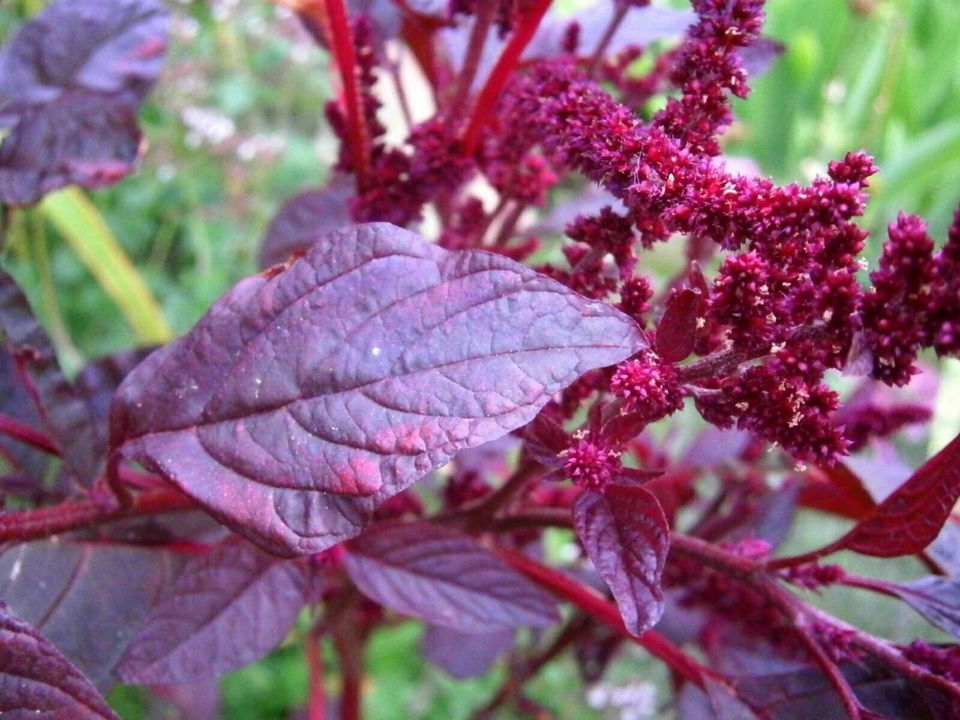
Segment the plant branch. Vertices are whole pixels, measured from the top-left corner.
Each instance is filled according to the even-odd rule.
[[[357,191],[366,189],[369,177],[370,161],[369,134],[363,109],[363,103],[359,84],[353,33],[350,26],[344,0],[324,0],[328,19],[330,24],[331,46],[342,83],[344,104],[349,125],[349,141],[354,168],[357,178]]]
[[[52,506],[14,512],[0,513],[0,543],[30,541],[119,519],[192,509],[196,506],[187,496],[173,489],[164,488],[145,492],[133,496],[130,506],[107,509],[92,499],[71,500]]]
[[[476,12],[463,66],[460,71],[455,91],[448,108],[448,116],[455,120],[461,117],[464,113],[464,107],[477,74],[485,45],[496,12],[496,2],[492,0],[480,0]]]
[[[475,153],[479,145],[481,132],[493,114],[493,110],[503,90],[506,86],[519,62],[521,55],[532,38],[553,0],[537,0],[527,13],[518,23],[511,37],[479,94],[461,139],[464,152],[468,156]]]
[[[8,436],[42,451],[58,456],[62,453],[50,436],[23,423],[3,413],[0,413],[0,434]]]
[[[626,629],[618,608],[593,589],[580,584],[561,572],[545,565],[516,550],[498,545],[492,549],[503,559],[516,569],[557,596],[572,603],[580,610],[613,630],[619,635],[636,643],[664,662],[678,675],[700,687],[704,687],[704,678],[709,677],[720,682],[726,682],[722,676],[685,653],[678,647],[655,631],[648,631],[640,636],[634,636]]]
[[[629,3],[622,0],[616,3],[616,9],[615,13],[598,43],[589,61],[587,68],[587,72],[588,76],[593,77],[597,70],[605,52],[618,28],[620,27],[630,7]]]
[[[307,710],[307,720],[326,720],[326,693],[324,683],[324,669],[321,645],[322,640],[319,633],[311,631],[305,639],[305,652],[309,673],[309,694]]]
[[[490,700],[473,714],[473,720],[485,720],[491,717],[496,710],[510,701],[522,690],[523,686],[545,666],[577,640],[590,626],[590,619],[584,615],[578,615],[571,619],[551,643],[545,649],[512,668],[505,678],[500,688]]]
[[[500,511],[508,506],[521,495],[531,481],[541,474],[542,468],[538,463],[527,461],[522,463],[506,481],[490,495],[483,499],[476,505],[465,510],[465,521],[468,528],[473,529],[484,528]]]
[[[361,693],[364,635],[365,631],[357,627],[355,614],[344,616],[345,620],[336,623],[333,627],[333,640],[340,662],[342,682],[339,720],[361,720]]]

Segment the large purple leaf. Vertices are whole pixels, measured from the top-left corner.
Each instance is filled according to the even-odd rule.
[[[220,299],[187,336],[153,354],[126,378],[115,397],[111,420],[113,447],[161,472],[218,518],[267,549],[280,554],[314,553],[359,533],[378,505],[452,458],[456,451],[495,439],[530,421],[553,395],[588,370],[622,361],[644,346],[636,324],[609,306],[589,300],[504,257],[480,251],[448,252],[394,226],[378,222],[328,234],[284,271],[245,279]]]
[[[180,569],[180,556],[161,549],[58,540],[28,543],[12,548],[0,556],[0,599],[53,643],[93,682],[104,692],[116,681],[114,669],[150,608]]]
[[[51,341],[35,318],[23,293],[11,276],[0,269],[0,331],[6,350],[10,354],[19,381],[33,400],[35,408],[22,419],[28,423],[40,418],[42,430],[52,437],[60,449],[67,469],[83,484],[89,484],[97,474],[101,459],[97,452],[92,417],[88,406],[76,389],[62,374]]]
[[[639,635],[653,626],[663,614],[664,602],[660,580],[669,545],[669,526],[655,497],[642,487],[623,485],[610,485],[601,492],[585,491],[576,498],[573,511],[574,526],[590,560],[613,594],[627,628],[632,634]]]
[[[160,0],[59,0],[26,24],[0,52],[0,126],[12,129],[0,148],[0,201],[10,204],[30,204],[47,192],[72,182],[94,188],[112,182],[134,170],[142,137],[136,123],[136,110],[162,66],[166,43],[168,14]]]
[[[352,223],[349,201],[354,194],[353,182],[345,176],[338,175],[325,188],[303,191],[286,202],[271,222],[266,234],[260,256],[260,267],[265,268],[285,261],[294,251],[305,251],[322,235]]]
[[[553,598],[510,567],[468,535],[453,529],[425,523],[387,523],[373,527],[350,543],[344,562],[348,575],[362,593],[379,603],[398,612],[465,633],[489,633],[526,625],[544,627],[555,624],[559,620]]]
[[[126,682],[157,684],[191,682],[221,675],[257,660],[279,644],[295,622],[297,614],[308,598],[309,577],[301,563],[276,558],[237,538],[231,538],[209,551],[190,559],[175,582],[153,608],[128,649],[118,668],[119,675]]]
[[[27,624],[13,615],[6,606],[0,603],[0,717],[11,720],[110,720],[117,718],[90,682],[58,651],[56,647]]]

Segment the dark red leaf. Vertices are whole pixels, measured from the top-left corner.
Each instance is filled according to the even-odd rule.
[[[348,574],[359,590],[371,599],[395,611],[466,633],[489,633],[526,625],[541,627],[553,625],[559,619],[553,598],[510,567],[471,537],[451,528],[423,523],[387,523],[373,527],[349,543],[344,563]]]
[[[159,0],[63,0],[52,4],[24,26],[0,52],[0,126],[12,129],[0,148],[0,201],[10,204],[30,204],[45,193],[73,182],[92,188],[113,182],[131,172],[137,160],[141,137],[136,121],[136,111],[160,70],[165,53],[168,13]]]
[[[917,470],[908,480],[859,521],[850,532],[834,544],[834,549],[846,549],[877,557],[891,557],[918,553],[935,540],[960,496],[960,435]]]
[[[662,511],[654,496],[642,487],[627,485],[610,485],[601,492],[587,491],[577,497],[573,511],[574,526],[590,560],[613,594],[627,628],[632,634],[639,635],[657,623],[663,613],[664,603],[660,580],[669,545],[669,528]]]
[[[657,353],[667,362],[679,362],[689,356],[693,351],[696,338],[697,323],[700,315],[701,292],[688,288],[684,288],[675,293],[667,303],[666,310],[657,327],[655,344]]]
[[[90,682],[59,652],[55,646],[27,624],[14,616],[4,604],[0,602],[0,716],[14,720],[33,718],[40,720],[118,720]]]
[[[287,201],[273,219],[266,234],[260,256],[260,267],[265,268],[286,261],[293,252],[306,250],[319,238],[328,232],[352,224],[349,202],[354,193],[353,182],[345,176],[336,176],[325,188],[304,191]]]
[[[98,687],[105,692],[117,681],[114,669],[150,608],[179,570],[181,557],[170,552],[157,549],[60,540],[29,543],[12,548],[0,556],[0,598],[19,616],[34,626],[59,648]]]
[[[187,336],[153,354],[126,379],[116,394],[111,421],[113,447],[161,472],[222,521],[269,550],[282,554],[318,552],[358,533],[381,503],[452,458],[458,450],[487,442],[529,422],[553,395],[586,371],[625,359],[644,345],[637,325],[609,306],[584,299],[563,286],[501,256],[479,251],[447,252],[412,233],[386,224],[370,224],[330,233],[280,275],[247,278],[219,300]]]
[[[118,667],[118,673],[125,682],[159,684],[190,682],[218,676],[246,665],[260,658],[279,644],[291,628],[299,611],[308,599],[309,577],[301,563],[276,558],[237,538],[231,538],[209,551],[191,558],[175,582],[151,610]]]
[[[960,579],[936,576],[930,576],[900,584],[890,584],[889,589],[911,606],[931,623],[960,640]]]
[[[61,450],[65,464],[81,483],[88,484],[97,476],[101,462],[94,437],[93,422],[89,408],[75,388],[62,374],[51,341],[35,318],[23,293],[11,276],[0,270],[0,328],[7,351],[12,356],[20,381],[34,402],[36,414],[31,413],[24,420],[29,423],[38,414],[42,424],[41,429],[51,436]]]
[[[448,627],[428,625],[421,643],[421,651],[425,659],[441,668],[454,677],[460,679],[475,677],[485,674],[500,655],[512,647],[515,633],[513,629],[501,630],[490,633],[463,633]]]

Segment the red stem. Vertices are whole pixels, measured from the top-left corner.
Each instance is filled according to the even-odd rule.
[[[772,559],[766,563],[766,568],[771,571],[795,567],[813,562],[842,549],[842,547],[838,541],[818,549],[798,555]]]
[[[587,74],[592,77],[595,73],[611,40],[624,19],[631,6],[625,2],[617,3],[617,8],[615,13],[607,27],[604,34],[598,43],[588,64]]]
[[[523,52],[535,33],[553,0],[536,0],[536,3],[518,24],[478,96],[462,138],[464,153],[469,156],[475,153],[479,144],[481,132],[493,113],[494,107],[517,65]]]
[[[334,644],[340,659],[342,683],[339,720],[361,720],[361,660],[358,654],[362,652],[362,641],[355,627],[345,628],[342,623],[333,634]]]
[[[321,648],[321,638],[312,631],[305,640],[305,650],[309,673],[309,695],[307,711],[307,720],[326,720],[326,694],[324,684],[324,669]]]
[[[365,189],[369,180],[370,158],[369,137],[364,114],[362,97],[359,85],[353,34],[349,22],[344,0],[325,0],[326,12],[330,24],[331,46],[342,83],[344,101],[349,127],[349,140],[354,167],[356,174],[358,191]]]
[[[516,550],[501,546],[495,546],[494,550],[513,567],[557,596],[570,602],[586,614],[609,627],[624,638],[632,640],[665,663],[676,673],[703,689],[706,675],[723,683],[722,676],[687,655],[669,640],[654,631],[648,631],[640,636],[634,636],[626,629],[619,611],[616,607],[591,588],[581,585],[564,574],[539,562]]]
[[[165,488],[141,493],[133,497],[131,506],[108,509],[91,499],[71,500],[53,506],[15,512],[0,513],[0,543],[11,541],[22,542],[38,539],[122,518],[191,509],[196,505],[186,496],[175,490]]]
[[[479,67],[487,37],[494,18],[496,7],[496,0],[481,0],[477,9],[473,26],[463,66],[460,71],[455,92],[449,105],[449,117],[455,121],[462,116],[463,106],[468,97]]]
[[[47,434],[33,428],[5,414],[0,413],[0,434],[8,436],[48,453],[60,456],[61,452],[53,440]]]

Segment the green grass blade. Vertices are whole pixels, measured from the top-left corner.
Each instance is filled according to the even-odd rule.
[[[83,191],[74,186],[48,195],[38,207],[90,271],[117,306],[140,342],[147,344],[161,344],[172,339],[172,332],[156,300],[140,274],[118,242],[102,216]]]

